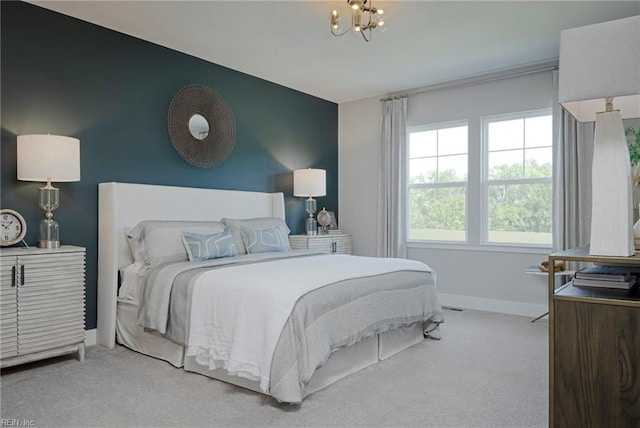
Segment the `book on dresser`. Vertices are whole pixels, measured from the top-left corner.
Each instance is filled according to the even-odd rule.
[[[575,277],[581,279],[588,279],[612,281],[628,281],[632,276],[640,271],[639,267],[633,266],[629,267],[623,266],[601,265],[580,269],[575,273]]]
[[[576,272],[573,281],[573,285],[579,287],[587,287],[626,290],[631,290],[636,287],[637,281],[638,267],[613,266],[605,265],[593,266],[595,267],[584,268]]]
[[[632,288],[636,283],[636,277],[632,276],[630,280],[624,281],[610,281],[606,280],[586,279],[574,278],[573,283],[574,286],[584,287],[588,287],[607,288],[628,290]]]

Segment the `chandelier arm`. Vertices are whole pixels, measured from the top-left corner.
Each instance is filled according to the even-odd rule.
[[[331,30],[331,34],[334,36],[339,37],[343,36],[351,31],[351,28],[346,29],[346,30],[341,33],[335,33],[332,26]]]

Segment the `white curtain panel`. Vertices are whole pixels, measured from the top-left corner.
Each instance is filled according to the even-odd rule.
[[[554,148],[553,195],[553,252],[590,244],[591,205],[592,196],[591,185],[591,169],[593,155],[594,135],[594,122],[580,123],[558,103],[558,70],[554,70],[553,78],[555,99],[553,105]]]
[[[407,257],[406,240],[406,218],[405,214],[406,188],[406,160],[407,156],[406,131],[407,101],[406,97],[382,100],[383,106],[382,135],[380,150],[380,168],[378,188],[378,213],[377,256],[382,257]]]

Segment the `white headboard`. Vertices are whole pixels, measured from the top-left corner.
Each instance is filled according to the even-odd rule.
[[[132,258],[125,235],[125,228],[131,228],[143,220],[219,220],[224,217],[235,218],[274,217],[285,218],[283,193],[270,193],[196,188],[111,182],[99,184],[98,247],[98,281],[97,344],[109,347],[115,346],[116,312],[118,285],[118,270],[132,263]]]

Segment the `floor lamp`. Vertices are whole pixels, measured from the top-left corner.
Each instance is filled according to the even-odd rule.
[[[559,82],[559,103],[580,122],[595,122],[595,129],[592,174],[592,208],[590,254],[601,256],[634,256],[633,223],[633,203],[629,156],[622,119],[640,117],[640,15],[562,31],[560,37]]]

